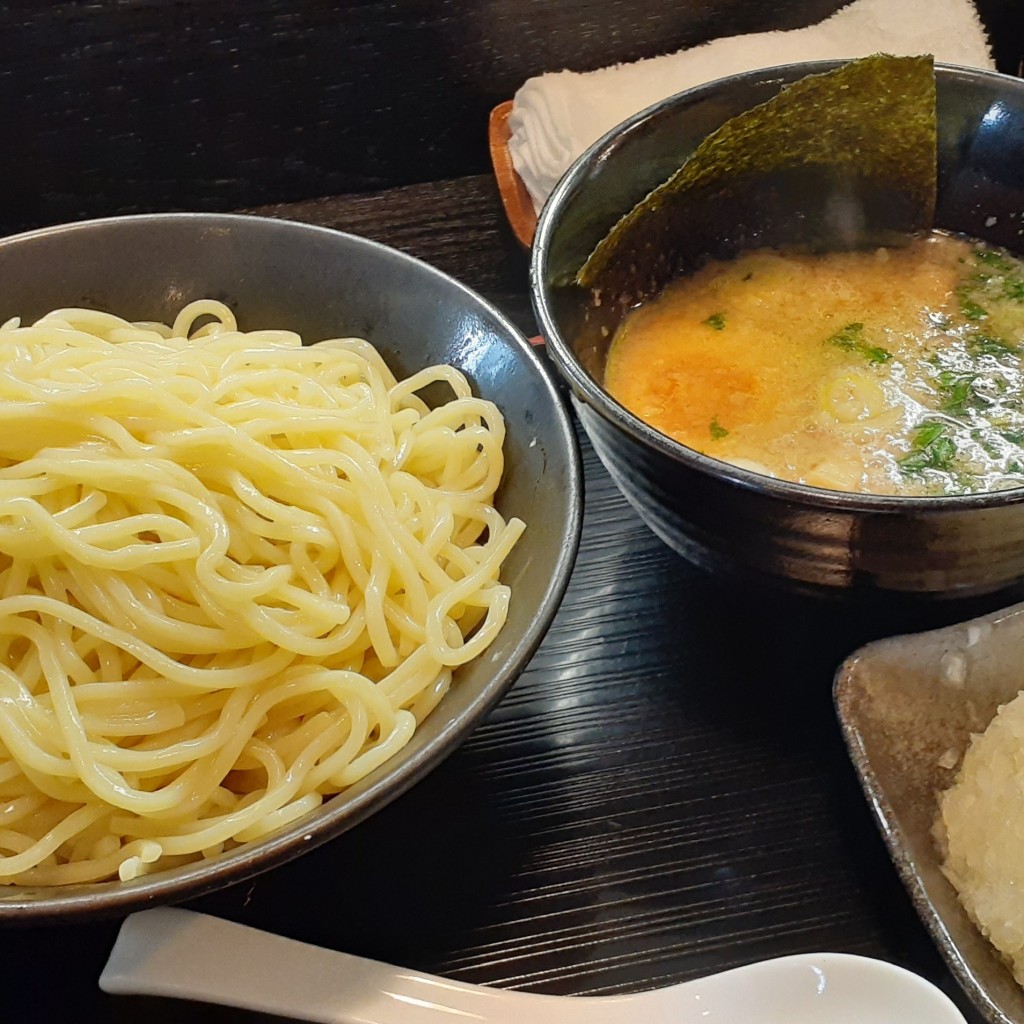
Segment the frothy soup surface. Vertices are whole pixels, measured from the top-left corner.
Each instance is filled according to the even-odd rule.
[[[704,454],[776,477],[837,490],[908,495],[956,494],[1024,486],[1024,263],[1003,250],[936,232],[895,248],[814,255],[762,250],[708,265],[630,313],[612,341],[604,384],[615,399],[655,428]]]

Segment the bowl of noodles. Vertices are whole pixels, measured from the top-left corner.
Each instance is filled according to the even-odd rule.
[[[268,869],[350,828],[412,785],[451,751],[511,685],[540,642],[565,590],[580,535],[581,487],[575,436],[550,375],[520,334],[484,300],[441,272],[385,246],[338,232],[285,221],[229,215],[169,214],[92,221],[0,240],[0,649],[0,924],[112,913],[193,896]]]
[[[1006,75],[878,55],[853,63],[826,61],[764,69],[712,82],[653,105],[593,144],[556,186],[539,219],[531,267],[534,308],[553,361],[567,382],[580,418],[603,463],[643,519],[669,546],[708,570],[828,597],[885,594],[948,598],[995,592],[1024,580],[1024,430],[1024,248],[1024,82]],[[845,98],[858,96],[865,89],[860,121]]]

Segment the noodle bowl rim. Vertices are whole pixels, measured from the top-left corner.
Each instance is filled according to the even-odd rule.
[[[352,234],[300,222],[247,215],[186,212],[102,218],[47,227],[0,239],[0,256],[39,239],[87,233],[130,225],[159,230],[161,224],[193,226],[200,233],[252,229],[265,234],[298,233],[336,245],[340,272],[347,261],[374,257],[417,274],[417,286],[436,303],[438,291],[455,290],[445,303],[461,313],[452,329],[464,320],[466,310],[489,322],[491,343],[505,346],[513,358],[502,364],[526,372],[549,408],[536,410],[527,422],[521,409],[504,409],[507,451],[518,433],[523,446],[531,435],[547,449],[559,451],[567,463],[568,479],[558,481],[567,512],[559,555],[546,568],[542,601],[533,609],[525,629],[515,633],[510,622],[486,653],[455,673],[456,684],[419,728],[407,746],[363,779],[273,835],[239,845],[212,858],[169,868],[132,880],[49,887],[8,886],[0,888],[0,926],[116,915],[147,906],[191,898],[242,881],[291,860],[347,831],[407,791],[447,757],[507,691],[541,643],[565,592],[579,543],[582,524],[582,467],[575,431],[552,374],[523,335],[501,312],[470,288],[435,267],[384,244]],[[457,714],[444,714],[458,690],[457,681],[473,664],[494,663],[494,668]],[[470,366],[459,364],[455,349],[450,361],[467,375],[480,398],[500,398],[501,386],[482,388]],[[544,562],[532,556],[529,529],[508,561]],[[176,297],[169,308],[216,292],[196,282],[193,293]],[[77,304],[54,297],[52,308]],[[503,479],[495,501],[499,508],[506,483]]]

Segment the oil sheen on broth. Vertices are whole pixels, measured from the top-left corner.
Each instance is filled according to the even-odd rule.
[[[615,335],[606,365],[605,386],[618,401],[655,428],[700,452],[768,475],[831,489],[886,494],[936,495],[965,493],[1024,486],[1024,263],[1002,249],[936,232],[895,248],[814,255],[759,250],[726,262],[712,262],[633,311]]]

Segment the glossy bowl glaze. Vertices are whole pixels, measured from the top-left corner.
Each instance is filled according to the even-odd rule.
[[[399,377],[432,363],[449,362],[466,373],[477,393],[496,402],[506,418],[506,472],[495,502],[505,516],[521,516],[528,529],[502,568],[502,579],[513,587],[509,618],[487,653],[457,671],[453,687],[398,755],[314,812],[266,839],[246,844],[204,862],[174,868],[132,881],[50,888],[0,887],[0,925],[116,913],[190,897],[246,878],[292,858],[355,825],[409,788],[457,746],[514,681],[543,638],[567,585],[579,539],[582,505],[581,472],[574,431],[549,371],[519,332],[479,296],[446,275],[391,248],[341,232],[279,220],[225,215],[171,214],[111,219],[58,227],[0,240],[0,321],[16,315],[27,321],[57,307],[79,305],[111,311],[127,318],[169,321],[184,303],[206,295],[223,300],[236,312],[241,328],[280,327],[298,331],[306,341],[352,335],[370,339]]]
[[[585,258],[618,218],[673,172],[706,136],[737,114],[771,98],[788,82],[836,67],[838,62],[818,62],[758,71],[724,79],[675,96],[635,116],[588,149],[559,183],[541,214],[532,254],[531,279],[534,306],[552,358],[569,384],[577,411],[603,463],[639,514],[664,541],[697,564],[829,595],[868,590],[950,597],[993,592],[1024,578],[1024,487],[992,494],[937,498],[898,498],[835,492],[766,477],[699,454],[651,428],[610,397],[602,386],[604,360],[615,323],[587,316],[590,294],[569,284]],[[1019,252],[1024,244],[1024,81],[1000,74],[941,66],[937,67],[939,190],[936,227],[974,236]]]

